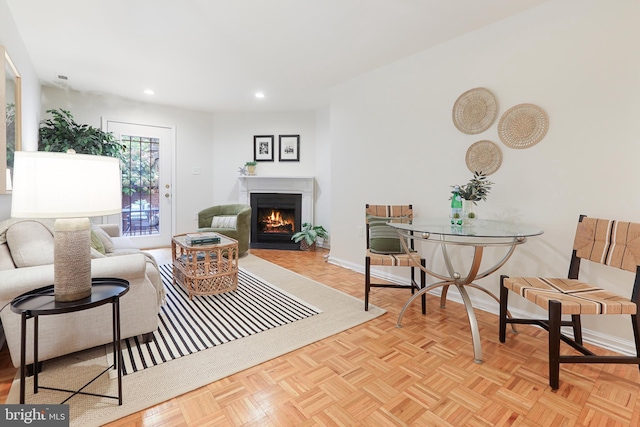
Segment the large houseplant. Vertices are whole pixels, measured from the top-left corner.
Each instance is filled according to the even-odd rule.
[[[317,239],[319,238],[328,239],[328,233],[326,229],[322,226],[314,226],[310,223],[306,222],[302,224],[302,230],[294,234],[291,239],[296,243],[300,242],[300,246],[301,250],[314,250]]]
[[[74,149],[76,153],[97,155],[115,157],[121,159],[125,148],[111,133],[85,124],[81,125],[75,122],[73,116],[68,110],[60,109],[51,109],[46,111],[53,116],[40,123],[38,151],[62,152],[66,152],[70,149]]]

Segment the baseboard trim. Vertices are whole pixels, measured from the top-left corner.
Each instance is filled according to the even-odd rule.
[[[583,327],[583,342],[595,345],[604,349],[616,352],[624,355],[635,356],[636,352],[634,341],[611,336],[601,332],[587,329]],[[476,309],[482,310],[492,314],[499,315],[499,306],[494,300],[482,293],[469,292],[473,304]],[[363,274],[365,274],[364,265],[354,263],[334,257],[329,254],[328,262],[337,266],[345,268]],[[407,278],[386,273],[377,269],[372,269],[371,276],[397,284],[406,284]],[[514,317],[525,318],[533,318],[534,314],[526,310],[509,308]],[[449,290],[447,296],[447,300],[461,304],[464,302],[454,287]],[[442,288],[436,288],[427,293],[440,298]],[[496,335],[498,332],[498,326],[496,322]],[[565,334],[573,336],[568,330]]]

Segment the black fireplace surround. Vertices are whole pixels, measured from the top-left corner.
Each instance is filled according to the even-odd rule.
[[[298,250],[300,246],[291,240],[292,235],[301,230],[301,218],[302,194],[277,193],[250,193],[250,203],[252,210],[250,248],[271,249],[281,249]]]

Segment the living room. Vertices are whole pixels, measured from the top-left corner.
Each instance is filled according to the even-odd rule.
[[[500,168],[489,177],[495,184],[487,201],[478,204],[479,217],[536,225],[545,233],[528,241],[500,271],[505,274],[565,276],[578,214],[638,222],[640,205],[631,194],[640,172],[634,161],[640,153],[635,123],[640,93],[640,56],[633,54],[639,35],[640,6],[636,1],[552,0],[457,37],[332,86],[328,103],[318,108],[284,112],[238,111],[210,112],[129,100],[122,97],[40,85],[6,1],[0,0],[0,42],[11,54],[23,77],[23,149],[36,150],[38,124],[48,108],[68,108],[79,122],[99,127],[103,117],[126,118],[141,123],[175,125],[175,233],[192,231],[195,225],[194,213],[210,205],[238,202],[238,168],[253,157],[253,135],[298,133],[301,137],[300,163],[260,162],[257,175],[315,176],[317,184],[314,221],[330,230],[329,262],[361,273],[364,269],[364,207],[366,203],[393,204],[413,203],[417,218],[447,217],[451,185],[465,183],[472,176],[464,161],[468,146],[480,140],[491,140],[500,146],[503,158]],[[498,99],[498,117],[513,106],[527,102],[539,106],[549,115],[549,131],[539,143],[526,149],[513,149],[501,144],[496,123],[481,135],[464,135],[452,123],[452,106],[460,94],[475,87],[488,87]],[[634,352],[630,325],[600,318],[584,320],[585,338],[603,347],[627,353]],[[608,288],[626,296],[633,280],[627,273],[613,274],[596,269],[591,274]],[[0,198],[0,219],[10,217],[11,196],[3,194]],[[499,288],[496,276],[479,281],[494,292]],[[398,279],[391,271],[382,271],[387,278]],[[200,175],[193,175],[193,167],[200,167]]]

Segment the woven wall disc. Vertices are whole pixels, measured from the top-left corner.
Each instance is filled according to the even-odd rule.
[[[487,140],[483,140],[472,144],[468,149],[466,155],[466,162],[467,166],[471,172],[481,172],[485,175],[489,175],[498,170],[502,162],[502,153],[500,147],[491,141]]]
[[[494,122],[497,116],[497,101],[492,92],[485,88],[479,87],[467,91],[460,95],[454,104],[452,114],[454,124],[458,130],[466,134],[478,134],[488,129]]]
[[[509,147],[519,149],[528,148],[538,143],[547,134],[549,123],[548,114],[538,106],[531,104],[519,104],[506,111],[502,116],[498,124],[498,133],[502,142]]]

